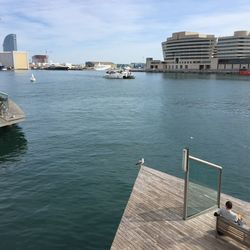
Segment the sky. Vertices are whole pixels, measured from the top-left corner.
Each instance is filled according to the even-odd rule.
[[[89,0],[31,0],[27,1],[13,0],[0,0],[0,51],[2,51],[2,45],[5,36],[12,33],[17,35],[17,42],[18,50],[27,51],[30,59],[34,54],[48,54],[51,62],[85,63],[87,61],[107,61],[118,63],[145,62],[147,57],[163,60],[161,43],[171,36],[173,32],[190,31],[219,36],[231,36],[235,30],[250,30],[250,0],[174,0]]]

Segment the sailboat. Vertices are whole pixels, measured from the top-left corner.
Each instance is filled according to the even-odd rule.
[[[30,79],[31,82],[35,82],[36,81],[36,77],[35,79],[33,72]]]

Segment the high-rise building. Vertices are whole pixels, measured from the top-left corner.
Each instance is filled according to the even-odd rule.
[[[3,43],[3,51],[7,52],[8,51],[17,51],[17,45],[16,34],[10,34],[6,36]]]
[[[206,35],[194,32],[177,32],[172,34],[172,37],[167,38],[166,42],[162,42],[162,47],[166,70],[203,70],[216,69],[217,65],[217,59],[215,59],[215,53],[216,39],[214,35]]]

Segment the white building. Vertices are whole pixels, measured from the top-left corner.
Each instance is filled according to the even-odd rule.
[[[162,47],[166,70],[177,71],[182,70],[180,71],[200,70],[204,70],[217,69],[217,60],[215,57],[215,53],[216,39],[214,35],[209,35],[201,34],[194,32],[188,32],[185,31],[181,32],[172,33],[172,37],[167,38],[166,42],[162,42]]]
[[[218,69],[221,70],[236,70],[236,71],[240,69],[250,69],[250,32],[248,31],[235,31],[233,36],[228,36],[220,37],[218,38],[217,51],[217,56],[219,60],[218,63]]]

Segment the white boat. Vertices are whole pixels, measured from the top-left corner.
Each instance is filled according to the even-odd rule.
[[[111,70],[107,71],[104,77],[104,78],[109,79],[123,79],[123,71],[121,70]]]
[[[98,71],[102,71],[107,70],[111,68],[111,65],[107,65],[101,64],[99,61],[99,64],[95,66],[94,65],[94,69]]]
[[[35,82],[36,80],[36,79],[32,73],[30,80],[31,82]]]
[[[111,70],[107,71],[104,77],[104,78],[109,79],[133,79],[136,77],[128,70]]]
[[[123,71],[123,79],[135,79],[134,73],[133,75],[132,72],[129,70],[127,69]]]
[[[7,68],[0,63],[0,71],[7,71]]]

